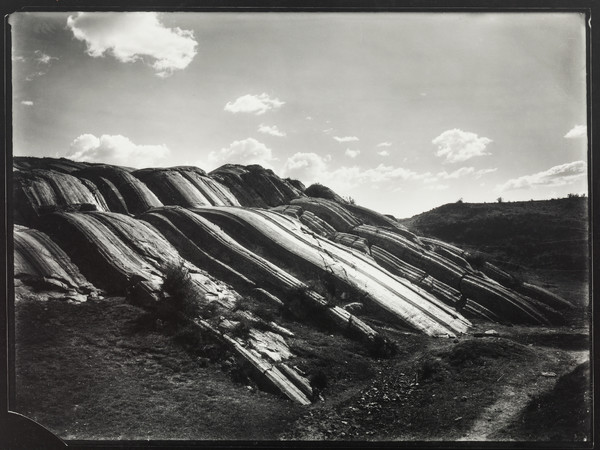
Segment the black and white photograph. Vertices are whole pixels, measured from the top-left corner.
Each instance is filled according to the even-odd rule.
[[[228,9],[211,11],[15,11],[8,18],[12,118],[7,175],[11,339],[10,410],[30,420],[64,443],[152,441],[322,443],[437,443],[441,445],[530,443],[584,448],[592,445],[592,330],[590,216],[589,14],[582,10],[481,11],[262,11]]]

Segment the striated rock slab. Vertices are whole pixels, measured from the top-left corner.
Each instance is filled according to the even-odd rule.
[[[192,167],[175,167],[166,169],[143,169],[131,173],[144,182],[157,196],[165,205],[177,205],[187,207],[193,207],[213,205],[220,206],[239,206],[239,202],[227,187],[222,185],[206,175],[206,173],[200,169]]]
[[[100,165],[98,166],[91,166],[77,171],[72,174],[78,177],[89,180],[95,184],[104,197],[109,208],[113,212],[136,214],[146,211],[151,208],[162,206],[162,203],[150,189],[141,181],[124,169],[112,166]]]
[[[250,207],[273,207],[289,203],[293,199],[304,196],[303,192],[287,180],[282,179],[276,175],[269,169],[265,169],[258,165],[253,165],[245,166],[230,164],[226,164],[211,172],[209,176],[228,188],[238,200],[240,205]]]
[[[56,290],[65,293],[67,298],[73,297],[77,300],[85,300],[89,294],[97,295],[97,290],[81,273],[78,267],[74,264],[66,253],[47,235],[40,231],[18,226],[14,229],[14,278],[41,289]]]
[[[422,289],[401,282],[366,256],[337,244],[307,232],[300,222],[286,216],[259,210],[217,208],[193,210],[224,228],[231,234],[244,236],[244,245],[260,245],[262,256],[287,267],[296,266],[295,274],[310,273],[313,278],[315,273],[332,278],[333,282],[348,290],[351,296],[366,297],[393,314],[400,320],[414,328],[430,335],[453,335],[465,332],[469,326],[468,321]]]
[[[344,232],[349,232],[361,223],[355,216],[350,213],[341,205],[335,201],[318,198],[302,198],[291,201],[291,205],[300,206],[306,211],[311,212],[327,223],[337,231]]]
[[[154,210],[141,216],[141,218],[156,226],[187,259],[202,268],[219,273],[222,278],[227,280],[239,289],[249,289],[258,288],[270,297],[272,292],[276,294],[286,303],[297,299],[310,309],[318,311],[331,319],[335,324],[343,329],[350,328],[361,335],[366,341],[372,341],[377,333],[357,318],[329,307],[323,297],[309,288],[306,284],[276,265],[258,255],[238,242],[216,225],[203,217],[182,208],[169,207]],[[226,211],[237,211],[239,208],[222,208]]]
[[[104,211],[108,208],[102,196],[89,187],[79,179],[71,175],[51,170],[39,169],[33,170],[16,172],[13,176],[14,186],[13,191],[15,206],[15,219],[26,224],[31,224],[38,220],[39,216],[57,209],[71,206],[75,208],[83,206],[88,209]]]

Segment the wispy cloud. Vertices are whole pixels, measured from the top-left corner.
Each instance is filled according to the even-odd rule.
[[[390,142],[382,142],[378,144],[377,143],[376,147],[389,147],[393,144]]]
[[[345,151],[345,155],[353,159],[357,157],[360,153],[360,150],[352,150],[348,148]]]
[[[389,156],[390,154],[387,150],[383,150],[376,153],[379,155],[382,156]]]
[[[284,132],[279,130],[277,126],[270,126],[262,124],[260,124],[257,130],[261,133],[279,137],[285,137],[286,133]]]
[[[35,102],[31,101],[23,100],[25,101],[21,101],[21,104],[27,106],[33,106]]]
[[[552,187],[561,186],[573,183],[578,179],[586,175],[587,171],[587,164],[583,161],[575,161],[573,162],[555,166],[545,171],[539,172],[531,175],[527,175],[512,179],[496,187],[496,191],[505,191],[521,189],[527,189],[539,187]]]
[[[359,141],[359,138],[355,136],[348,136],[342,137],[334,136],[333,139],[340,143],[344,142],[348,142]]]
[[[120,135],[104,135],[97,137],[92,134],[83,134],[77,138],[71,143],[68,157],[76,161],[91,162],[102,162],[125,166],[142,167],[149,167],[158,164],[166,158],[170,152],[166,145],[139,145],[134,143],[127,137]]]
[[[54,57],[53,57],[39,50],[34,51],[35,57],[35,61],[41,64],[45,64],[46,65],[50,64],[53,60],[57,60],[60,58]]]
[[[444,180],[453,179],[457,179],[459,178],[475,172],[475,169],[472,167],[462,167],[450,173],[446,172],[448,171],[443,171],[436,174],[437,179],[446,179]]]
[[[484,175],[495,172],[499,169],[497,168],[490,168],[486,169],[481,169],[475,172],[475,178],[478,179],[482,177]]]
[[[262,143],[253,138],[246,138],[248,139],[234,141],[227,147],[217,151],[210,152],[208,156],[208,161],[213,167],[217,167],[226,163],[243,164],[259,164],[267,168],[272,168],[272,163],[275,159],[272,154],[272,150]]]
[[[40,77],[46,74],[46,72],[44,71],[37,71],[39,72],[34,72],[26,76],[26,81],[31,81],[36,78]]]
[[[288,176],[299,179],[306,184],[318,182],[325,183],[332,188],[341,190],[367,184],[375,186],[388,186],[399,181],[407,181],[422,180],[432,175],[428,173],[418,173],[409,169],[381,164],[373,168],[364,169],[357,166],[348,167],[344,166],[334,169],[330,167],[331,155],[323,156],[313,153],[296,153],[286,161],[283,171],[284,176]]]
[[[445,162],[451,163],[462,162],[477,156],[490,155],[486,148],[489,143],[494,142],[490,139],[485,137],[479,137],[475,133],[463,131],[459,129],[454,129],[443,132],[431,142],[439,148],[435,156],[445,157]]]
[[[266,92],[259,95],[253,95],[249,94],[239,97],[235,101],[226,103],[224,110],[229,112],[236,113],[252,113],[257,115],[261,115],[271,110],[276,110],[286,103],[276,98],[271,98]]]
[[[326,128],[328,129],[324,129],[323,132],[327,134],[331,133],[334,129],[332,128]]]
[[[69,16],[67,20],[67,28],[71,30],[75,38],[86,43],[87,53],[95,58],[110,54],[119,61],[126,63],[149,59],[156,75],[162,78],[170,76],[174,71],[185,69],[191,62],[197,53],[197,42],[194,37],[193,31],[166,27],[160,22],[157,12],[103,12],[81,13]]]
[[[585,125],[576,125],[564,135],[564,138],[573,139],[587,136],[587,126]]]

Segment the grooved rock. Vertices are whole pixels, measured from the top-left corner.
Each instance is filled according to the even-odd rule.
[[[166,169],[143,169],[132,172],[133,175],[143,181],[165,205],[178,205],[186,207],[192,207],[212,205],[219,206],[240,206],[239,202],[227,187],[208,177],[203,170],[193,167],[175,167]]]
[[[293,199],[304,196],[303,192],[287,180],[282,179],[274,174],[272,170],[264,168],[258,165],[254,165],[244,166],[232,164],[227,164],[209,173],[210,177],[229,188],[242,206],[253,207],[272,207],[282,205],[288,203]]]

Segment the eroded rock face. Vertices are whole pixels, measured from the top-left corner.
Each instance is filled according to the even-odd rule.
[[[17,171],[13,175],[13,186],[15,210],[15,223],[30,224],[36,222],[41,215],[58,209],[70,207],[72,209],[80,208],[85,205],[84,209],[106,211],[108,207],[102,195],[90,188],[85,182],[72,175],[51,170],[41,169]]]
[[[97,295],[98,291],[85,277],[64,251],[46,234],[38,230],[17,226],[14,231],[14,273],[17,296],[19,298],[19,281],[33,287],[38,290],[54,291],[63,294],[64,298],[77,301],[86,301],[89,295]]]
[[[112,166],[91,166],[72,173],[79,178],[88,180],[95,184],[105,199],[110,211],[123,213],[138,214],[146,211],[151,208],[162,206],[162,203],[150,189],[143,183],[126,170]]]
[[[219,206],[239,206],[239,202],[228,188],[207,176],[203,170],[192,167],[176,167],[165,169],[143,169],[131,173],[144,182],[165,205],[178,205],[186,207],[195,207],[212,205]]]
[[[194,167],[134,170],[57,160],[19,159],[14,166],[15,221],[31,225],[15,228],[15,278],[24,285],[35,286],[72,298],[84,299],[101,289],[152,309],[170,297],[165,288],[174,267],[185,272],[186,298],[217,308],[215,313],[209,307],[182,319],[213,338],[248,365],[254,376],[299,404],[308,404],[312,395],[310,384],[287,363],[294,356],[286,340],[294,336],[274,320],[266,320],[251,312],[246,303],[257,302],[289,310],[299,321],[322,316],[340,333],[349,333],[371,346],[385,341],[368,320],[372,311],[385,314],[390,320],[431,336],[456,336],[469,331],[471,324],[468,319],[543,324],[561,320],[554,308],[566,308],[569,303],[531,284],[522,283],[491,265],[474,266],[469,255],[453,245],[416,236],[392,219],[369,209],[339,201],[306,197],[300,186],[258,166],[226,165],[208,174]],[[350,311],[360,311],[361,319]],[[246,326],[246,335],[238,332]]]
[[[231,164],[226,164],[211,172],[210,177],[228,187],[242,206],[253,207],[270,207],[277,206],[289,203],[292,199],[304,196],[303,192],[287,180],[281,179],[270,170],[257,165],[244,166]]]

